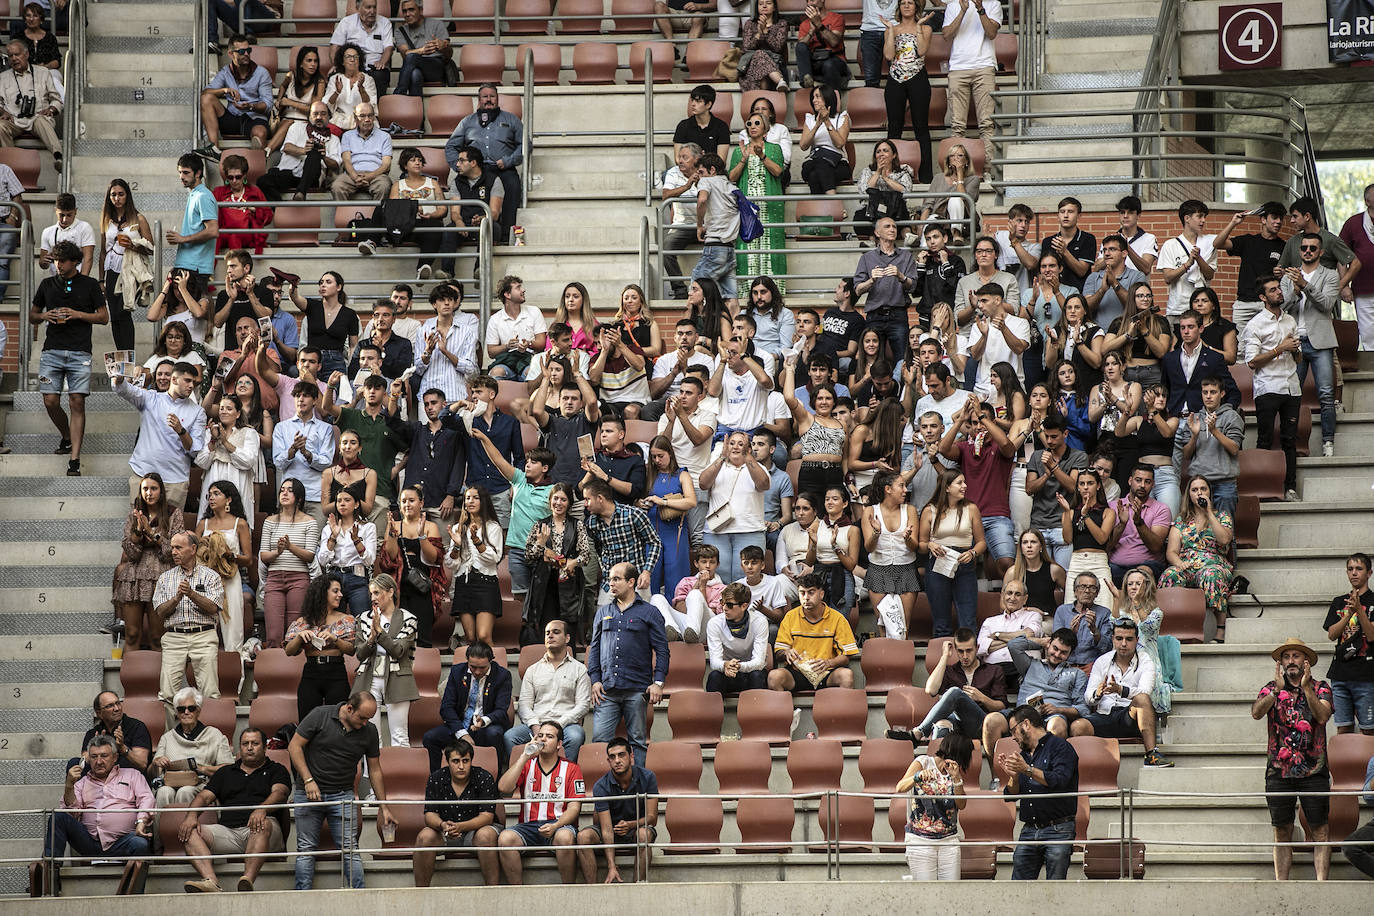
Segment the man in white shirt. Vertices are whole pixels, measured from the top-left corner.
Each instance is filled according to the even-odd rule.
[[[1286,458],[1285,498],[1296,499],[1296,479],[1297,467],[1296,444],[1298,415],[1301,405],[1301,385],[1298,374],[1297,355],[1301,350],[1296,321],[1292,315],[1285,313],[1285,291],[1278,278],[1266,277],[1259,282],[1259,293],[1263,309],[1246,326],[1244,358],[1254,374],[1253,381],[1257,423],[1257,446],[1266,450],[1273,447],[1275,417],[1279,419],[1279,438]]]
[[[948,102],[953,136],[962,138],[965,134],[971,93],[988,162],[993,160],[993,97],[997,64],[993,43],[1002,23],[1002,9],[999,0],[950,0],[945,7],[942,34],[950,43],[948,62]]]
[[[711,396],[720,398],[721,407],[714,439],[722,442],[731,431],[739,430],[750,434],[769,419],[767,410],[768,394],[773,389],[773,382],[756,356],[742,356],[744,341],[737,335],[729,343],[710,380],[707,391]]]
[[[976,290],[978,315],[971,330],[965,355],[977,362],[974,391],[990,399],[995,393],[990,381],[991,367],[1000,362],[1009,362],[1015,370],[1018,377],[1024,381],[1021,355],[1029,346],[1029,322],[1017,316],[1005,305],[1002,287],[989,283]]]
[[[687,520],[693,543],[699,543],[706,518],[709,493],[700,487],[700,474],[711,462],[712,443],[717,423],[717,414],[702,404],[706,384],[697,376],[687,376],[681,380],[679,393],[667,400],[663,416],[659,419],[658,432],[670,439],[676,459],[680,467],[688,471],[696,489],[697,505],[688,511]]]
[[[1186,200],[1179,207],[1178,214],[1182,229],[1181,234],[1165,242],[1161,247],[1157,264],[1168,286],[1167,316],[1175,320],[1191,306],[1191,298],[1196,289],[1208,285],[1214,276],[1217,262],[1217,254],[1214,248],[1215,235],[1202,235],[1209,211],[1205,204],[1196,200]]]
[[[73,194],[65,192],[57,195],[55,203],[56,224],[46,227],[41,234],[39,248],[39,265],[53,276],[57,276],[57,267],[51,255],[57,241],[70,241],[80,249],[82,257],[80,273],[100,279],[92,270],[95,247],[95,233],[90,223],[77,218],[77,201]]]
[[[696,226],[696,188],[695,183],[698,162],[703,154],[702,147],[692,141],[680,144],[675,152],[675,165],[663,175],[661,196],[664,201],[673,200],[671,226],[665,230],[659,246],[663,252],[663,270],[666,277],[681,276],[681,267],[676,253],[669,253],[695,246],[697,242]],[[672,299],[687,299],[687,282],[681,279],[669,279],[668,284]]]
[[[124,377],[115,376],[115,392],[135,407],[140,413],[139,437],[130,458],[130,499],[138,498],[143,477],[155,472],[162,476],[167,504],[181,510],[185,504],[190,470],[193,458],[205,444],[206,414],[192,395],[197,376],[194,366],[179,362],[174,368],[169,392],[164,393],[133,386]]]
[[[386,94],[390,82],[389,62],[394,50],[393,26],[390,21],[378,17],[378,0],[360,0],[357,6],[357,12],[344,17],[335,28],[330,40],[331,53],[349,43],[359,46],[364,52],[364,70],[372,75],[379,94]]]
[[[654,361],[649,386],[651,401],[641,407],[640,419],[654,421],[663,416],[667,400],[678,395],[687,370],[690,366],[699,365],[713,371],[715,364],[714,356],[704,347],[699,347],[699,336],[694,322],[689,318],[681,318],[677,323],[674,333],[674,349],[668,351]]]
[[[591,684],[585,665],[576,659],[570,648],[571,639],[566,622],[560,619],[549,620],[544,629],[545,654],[521,675],[521,685],[516,707],[520,723],[509,728],[504,735],[507,757],[511,755],[515,748],[531,741],[531,728],[545,721],[556,721],[562,726],[564,756],[575,763],[585,738],[582,722],[591,707]]]
[[[1030,227],[1035,215],[1031,208],[1024,204],[1014,204],[1007,212],[1007,228],[993,233],[999,250],[996,262],[998,269],[1015,275],[1020,292],[1020,302],[1031,303],[1033,287],[1032,279],[1038,271],[1042,246],[1028,237]]]
[[[1107,738],[1140,738],[1146,750],[1144,765],[1151,767],[1173,767],[1174,763],[1158,751],[1156,744],[1156,717],[1150,695],[1159,674],[1148,654],[1138,650],[1138,626],[1135,620],[1125,617],[1113,621],[1113,652],[1102,655],[1093,665],[1084,699],[1091,711],[1071,724],[1071,736],[1095,735]]]
[[[494,378],[524,381],[532,354],[544,350],[547,338],[547,323],[539,309],[526,303],[522,278],[508,274],[498,282],[497,295],[504,308],[488,317],[485,341],[487,355],[491,361],[488,372]]]
[[[970,395],[968,391],[958,388],[950,371],[943,363],[935,363],[925,368],[924,375],[927,393],[916,402],[913,415],[919,417],[928,412],[935,412],[942,418],[944,428],[954,424],[954,416],[962,410]]]
[[[1127,242],[1126,257],[1133,268],[1148,276],[1152,271],[1158,259],[1158,241],[1154,234],[1146,231],[1139,226],[1139,219],[1143,206],[1140,198],[1134,195],[1127,195],[1117,202],[1116,209],[1120,218],[1120,227],[1118,232]],[[1099,253],[1099,262],[1093,266],[1097,270],[1102,269],[1101,256]]]
[[[1323,237],[1319,232],[1304,232],[1299,241],[1300,266],[1285,268],[1281,283],[1284,296],[1284,308],[1296,321],[1296,335],[1299,341],[1303,358],[1298,367],[1298,384],[1304,383],[1309,366],[1314,370],[1321,408],[1321,426],[1324,456],[1333,457],[1336,408],[1334,392],[1336,340],[1332,319],[1339,301],[1340,278],[1335,270],[1320,263],[1324,254]]]

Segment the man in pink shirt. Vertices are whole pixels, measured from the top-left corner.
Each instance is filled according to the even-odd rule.
[[[1111,507],[1117,514],[1117,522],[1108,544],[1109,564],[1113,581],[1119,585],[1127,571],[1141,565],[1151,568],[1157,580],[1167,566],[1165,551],[1171,520],[1171,513],[1166,505],[1150,497],[1155,477],[1153,466],[1141,463],[1133,470],[1128,482],[1128,493],[1112,503]]]
[[[53,861],[54,872],[69,847],[80,857],[137,858],[148,855],[151,849],[153,795],[143,775],[137,771],[117,766],[118,751],[113,737],[98,734],[87,747],[88,774],[83,777],[81,763],[74,764],[67,773],[61,805],[78,813],[56,812],[50,817],[45,832],[43,861],[31,866],[30,896],[39,896],[55,882],[56,874],[45,888],[44,862]]]
[[[977,641],[978,655],[986,664],[1002,666],[1009,693],[1017,689],[1020,682],[1020,677],[1007,646],[1015,637],[1024,636],[1033,639],[1040,637],[1044,631],[1044,618],[1039,610],[1025,607],[1028,595],[1025,584],[1017,580],[1011,579],[1004,582],[1000,600],[1001,613],[985,620],[980,628]]]
[[[1361,350],[1374,350],[1374,183],[1365,187],[1363,194],[1365,209],[1350,217],[1343,225],[1338,236],[1352,251],[1362,267],[1349,282],[1348,292],[1342,289],[1342,298],[1354,302]]]

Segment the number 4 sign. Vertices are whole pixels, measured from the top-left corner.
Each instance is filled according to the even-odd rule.
[[[1218,8],[1218,39],[1219,69],[1224,70],[1275,68],[1282,66],[1282,3],[1256,3],[1254,4],[1222,6]]]

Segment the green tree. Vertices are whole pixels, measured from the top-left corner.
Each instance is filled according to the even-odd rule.
[[[1349,217],[1364,208],[1363,197],[1364,188],[1374,182],[1374,162],[1368,160],[1319,161],[1317,168],[1324,199],[1327,219],[1334,231]]]

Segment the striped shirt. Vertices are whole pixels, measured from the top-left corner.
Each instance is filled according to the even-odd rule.
[[[518,781],[521,797],[527,801],[522,807],[521,822],[556,820],[561,817],[566,807],[566,802],[553,800],[558,798],[585,797],[586,791],[583,774],[578,765],[560,756],[553,769],[546,773],[542,768],[537,757],[526,761]]]
[[[314,554],[318,549],[320,537],[320,527],[318,522],[308,516],[298,513],[298,521],[291,523],[277,521],[278,516],[271,516],[264,523],[261,539],[262,551],[276,550],[276,541],[283,536],[288,537],[293,545]],[[309,572],[311,565],[289,550],[282,550],[278,558],[268,565],[269,573],[273,571],[286,572]]]
[[[201,565],[196,565],[189,576],[181,566],[175,566],[159,575],[153,597],[153,604],[155,608],[175,597],[183,578],[189,578],[193,591],[203,594],[219,609],[223,610],[225,597],[223,579],[216,571]],[[188,597],[182,597],[165,624],[167,630],[185,626],[216,625],[219,613],[207,614]]]
[[[477,372],[476,353],[480,323],[475,315],[455,312],[452,324],[444,336],[443,347],[458,357],[456,365],[436,348],[430,362],[426,362],[427,336],[437,329],[437,317],[426,320],[417,334],[415,342],[416,366],[424,381],[424,388],[437,388],[444,392],[446,400],[451,402],[465,398],[467,393],[467,377]]]

